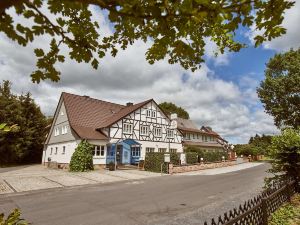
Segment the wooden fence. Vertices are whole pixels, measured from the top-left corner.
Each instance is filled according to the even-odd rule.
[[[296,193],[297,189],[297,185],[295,181],[288,181],[290,182],[281,183],[273,186],[269,189],[263,192],[259,195],[239,206],[239,208],[236,208],[223,215],[218,217],[218,219],[212,219],[210,225],[268,225],[268,217],[284,203],[290,201],[292,196]],[[205,222],[204,225],[209,225],[209,223]]]

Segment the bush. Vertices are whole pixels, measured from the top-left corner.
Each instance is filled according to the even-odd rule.
[[[201,148],[193,146],[190,146],[186,148],[185,151],[186,154],[193,153],[197,153],[199,159],[202,158],[204,159],[204,162],[212,162],[221,161],[223,156],[226,158],[224,159],[228,159],[228,156],[226,152],[225,151],[221,152],[216,152],[211,150],[207,150],[205,153]]]
[[[164,154],[166,153],[154,152],[149,152],[151,153],[146,153],[145,159],[145,163],[144,167],[146,171],[157,172],[161,172],[161,168],[161,164],[163,164],[163,170],[162,170],[165,174],[167,172],[167,168],[168,164],[166,163],[164,163]],[[170,163],[171,163],[175,165],[179,165],[180,163],[180,159],[178,154],[176,153],[167,153],[170,154]]]
[[[85,140],[83,140],[77,147],[71,158],[70,165],[70,171],[77,172],[82,172],[92,170],[94,169],[93,164],[93,157],[92,152],[93,146],[90,144]]]
[[[20,218],[21,214],[20,210],[18,209],[14,209],[14,211],[8,215],[7,219],[4,218],[4,213],[0,214],[0,224],[3,225],[28,225],[28,224],[25,220]]]
[[[196,152],[186,152],[186,160],[187,164],[194,164],[198,163],[198,153]]]

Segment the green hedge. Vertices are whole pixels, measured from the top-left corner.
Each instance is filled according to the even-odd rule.
[[[198,163],[198,153],[196,152],[186,152],[186,160],[187,164],[193,164]]]
[[[149,152],[151,153],[146,153],[145,159],[145,163],[144,167],[146,171],[157,172],[161,172],[161,165],[163,162],[163,172],[166,173],[167,171],[167,163],[164,163],[164,154],[166,153],[153,152]],[[180,163],[180,159],[179,154],[175,153],[168,153],[166,154],[170,154],[170,163],[174,164],[175,165],[179,165]]]
[[[77,147],[71,158],[70,165],[70,171],[75,172],[82,172],[92,170],[94,169],[93,164],[93,157],[92,152],[93,146],[85,140],[83,140]]]
[[[222,160],[222,156],[224,156],[226,160],[228,159],[228,155],[225,151],[221,152],[217,152],[208,149],[206,152],[201,149],[202,148],[191,146],[193,147],[187,147],[185,150],[185,152],[189,154],[190,153],[196,153],[198,156],[200,161],[200,158],[203,158],[204,162],[213,162],[220,161]]]

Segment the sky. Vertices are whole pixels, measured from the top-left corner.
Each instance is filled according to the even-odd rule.
[[[33,52],[34,48],[43,46],[50,40],[46,37],[39,38],[26,47],[22,47],[8,39],[4,34],[0,32],[0,80],[11,80],[13,92],[18,94],[30,92],[41,109],[48,117],[53,115],[62,91],[91,97],[123,104],[130,102],[137,103],[152,98],[159,103],[166,101],[175,103],[187,110],[191,118],[199,127],[203,125],[211,127],[231,143],[247,143],[250,137],[256,134],[275,134],[279,132],[273,122],[273,118],[265,113],[256,93],[256,89],[264,78],[265,65],[272,56],[277,53],[300,47],[300,34],[299,29],[300,13],[300,1],[297,1],[294,7],[286,12],[283,26],[288,30],[285,35],[264,44],[258,48],[254,48],[253,38],[257,32],[254,27],[247,30],[243,28],[238,30],[237,38],[247,43],[248,47],[237,53],[226,53],[215,58],[216,45],[207,39],[205,55],[206,60],[196,72],[187,71],[178,65],[169,65],[167,61],[160,61],[151,66],[145,59],[145,53],[150,44],[138,41],[124,51],[120,51],[116,57],[106,56],[100,63],[98,70],[94,70],[90,65],[76,62],[67,59],[65,63],[57,66],[62,73],[61,79],[58,83],[43,81],[39,84],[31,83],[30,73],[35,70],[35,63],[36,59]],[[108,35],[112,32],[111,27],[105,19],[101,12],[94,10],[94,15],[100,23],[101,32]],[[20,19],[16,17],[16,21]]]

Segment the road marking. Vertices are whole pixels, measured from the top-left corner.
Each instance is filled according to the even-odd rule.
[[[13,186],[8,183],[4,178],[3,180],[9,187],[10,188],[15,192],[17,192]]]

